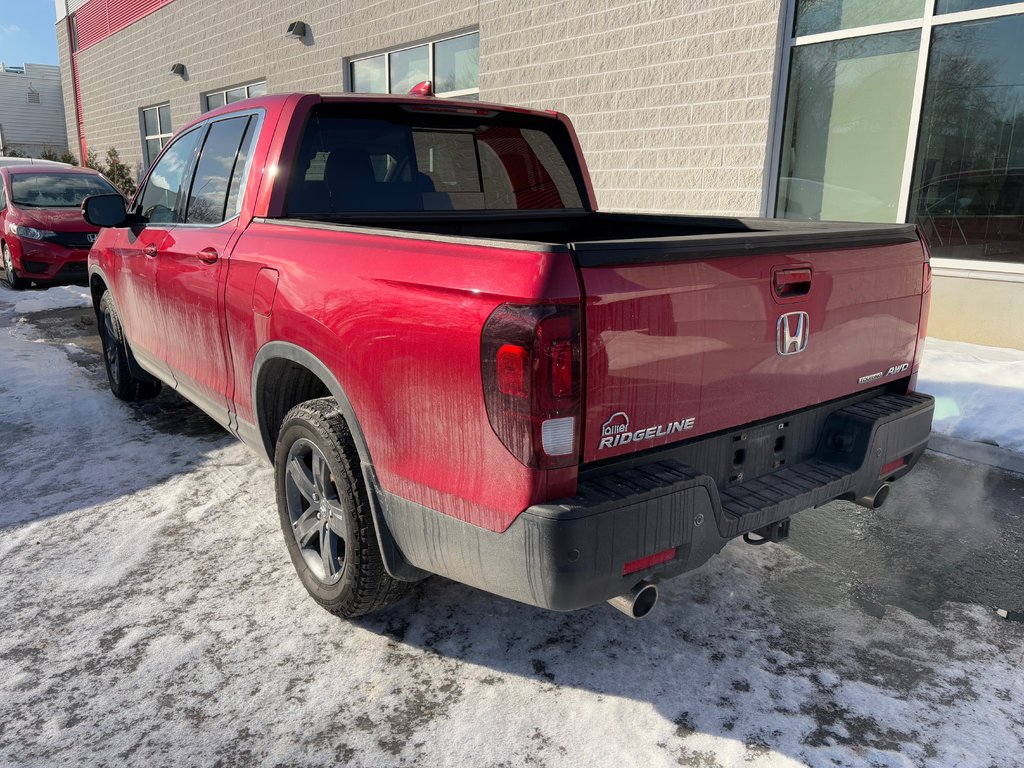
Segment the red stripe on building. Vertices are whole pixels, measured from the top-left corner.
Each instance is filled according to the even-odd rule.
[[[74,13],[78,39],[78,51],[85,50],[173,1],[174,0],[89,0]]]

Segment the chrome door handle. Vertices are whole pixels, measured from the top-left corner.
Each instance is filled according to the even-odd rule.
[[[219,257],[218,251],[215,248],[209,247],[201,250],[196,254],[197,258],[201,261],[208,264],[212,264],[218,261]]]

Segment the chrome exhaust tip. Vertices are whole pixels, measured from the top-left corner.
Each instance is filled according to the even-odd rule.
[[[869,509],[876,510],[882,507],[888,497],[891,487],[891,483],[883,483],[874,493],[855,499],[855,503]]]
[[[608,604],[633,619],[641,619],[648,615],[658,601],[659,591],[656,585],[647,581],[640,581],[627,593],[608,600]]]

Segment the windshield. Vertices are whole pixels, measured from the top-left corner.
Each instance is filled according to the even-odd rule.
[[[45,208],[72,208],[79,207],[87,196],[117,193],[116,189],[108,182],[100,177],[86,174],[66,173],[30,173],[11,175],[12,202],[19,206]]]

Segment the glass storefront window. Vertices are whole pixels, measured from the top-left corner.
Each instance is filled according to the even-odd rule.
[[[1024,262],[1024,46],[1024,15],[935,27],[931,43],[908,217],[922,228],[935,256]]]
[[[795,27],[794,32],[796,36],[808,35],[918,18],[923,16],[926,0],[797,0]],[[984,0],[940,0],[940,2],[984,2]]]
[[[916,30],[801,46],[794,48],[785,116],[775,215],[785,218],[894,222],[903,218],[898,206],[910,120],[920,35]]]

